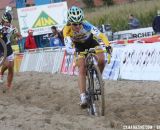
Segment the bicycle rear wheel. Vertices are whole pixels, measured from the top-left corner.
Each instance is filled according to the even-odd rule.
[[[0,37],[0,66],[2,66],[7,56],[7,48],[5,43]]]
[[[93,115],[104,116],[105,112],[105,104],[104,89],[104,85],[102,80],[102,76],[99,69],[96,65],[93,65],[92,69],[88,72],[88,78],[89,88],[88,92],[92,94],[88,94],[90,98],[88,99],[90,99],[89,102],[90,102],[89,105],[89,109],[91,114]]]

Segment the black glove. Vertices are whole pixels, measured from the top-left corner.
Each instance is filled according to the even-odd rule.
[[[106,49],[107,53],[111,54],[113,49],[112,48],[110,45],[105,47],[107,48]]]

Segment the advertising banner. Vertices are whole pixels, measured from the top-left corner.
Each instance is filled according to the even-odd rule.
[[[26,37],[28,29],[30,29],[34,30],[33,36],[34,35],[39,35],[44,34],[51,33],[51,31],[50,27],[54,25],[61,29],[63,27],[67,20],[67,3],[65,2],[61,2],[57,3],[49,4],[44,5],[36,6],[21,8],[17,9],[18,14],[18,18],[20,27],[20,31],[23,37]]]
[[[151,80],[160,81],[160,47],[159,49],[160,43],[153,43],[151,44],[134,44],[126,46],[123,52],[120,65],[120,76],[118,76],[122,79],[137,80]]]
[[[143,28],[128,30],[116,32],[113,34],[113,38],[114,40],[125,39],[133,39],[147,37],[152,36],[154,33],[153,29],[151,28],[153,27],[146,27],[148,28]]]

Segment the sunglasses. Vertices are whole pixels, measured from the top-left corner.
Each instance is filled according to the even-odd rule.
[[[72,23],[73,27],[74,26],[82,25],[82,23]]]

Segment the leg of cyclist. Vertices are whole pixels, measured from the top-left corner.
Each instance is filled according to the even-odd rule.
[[[8,71],[7,82],[7,86],[10,90],[12,86],[12,82],[14,73],[14,61],[9,61],[8,64]]]
[[[86,90],[86,71],[85,64],[85,60],[82,56],[80,59],[79,57],[77,63],[79,71],[78,79],[78,83],[80,92],[81,106],[84,107],[87,105],[87,102],[85,94]]]
[[[98,55],[97,53],[98,61],[98,66],[100,70],[101,74],[102,74],[103,71],[105,66],[105,58],[104,53],[99,53]]]
[[[11,84],[13,79],[14,69],[13,71],[14,67],[14,62],[12,61],[7,61],[7,63],[6,61],[2,67],[1,72],[1,77],[2,75],[1,80],[3,83],[3,77],[4,73],[8,68],[7,81],[7,87],[10,88],[11,88]]]
[[[10,90],[12,86],[12,82],[14,73],[14,54],[13,53],[7,57],[5,62],[4,63],[4,64],[1,70],[1,73],[4,74],[5,70],[7,70],[8,68],[7,81],[7,86]]]
[[[79,88],[80,92],[81,106],[85,108],[87,104],[86,96],[85,91],[86,93],[86,73],[85,58],[82,56],[78,56],[77,63],[79,71],[78,80]],[[75,47],[78,52],[82,52],[86,50],[85,49],[93,48],[97,46],[99,46],[99,44],[93,37],[93,35],[91,35],[83,44],[79,43],[75,43]],[[101,61],[103,61],[103,54],[100,54],[99,52],[98,57],[99,59],[100,57],[99,62],[99,66],[101,67],[101,71],[103,71],[104,67],[103,63],[105,63]]]
[[[6,63],[4,63],[1,68],[0,77],[0,82],[3,83],[4,73],[7,69],[7,66],[4,64]]]

